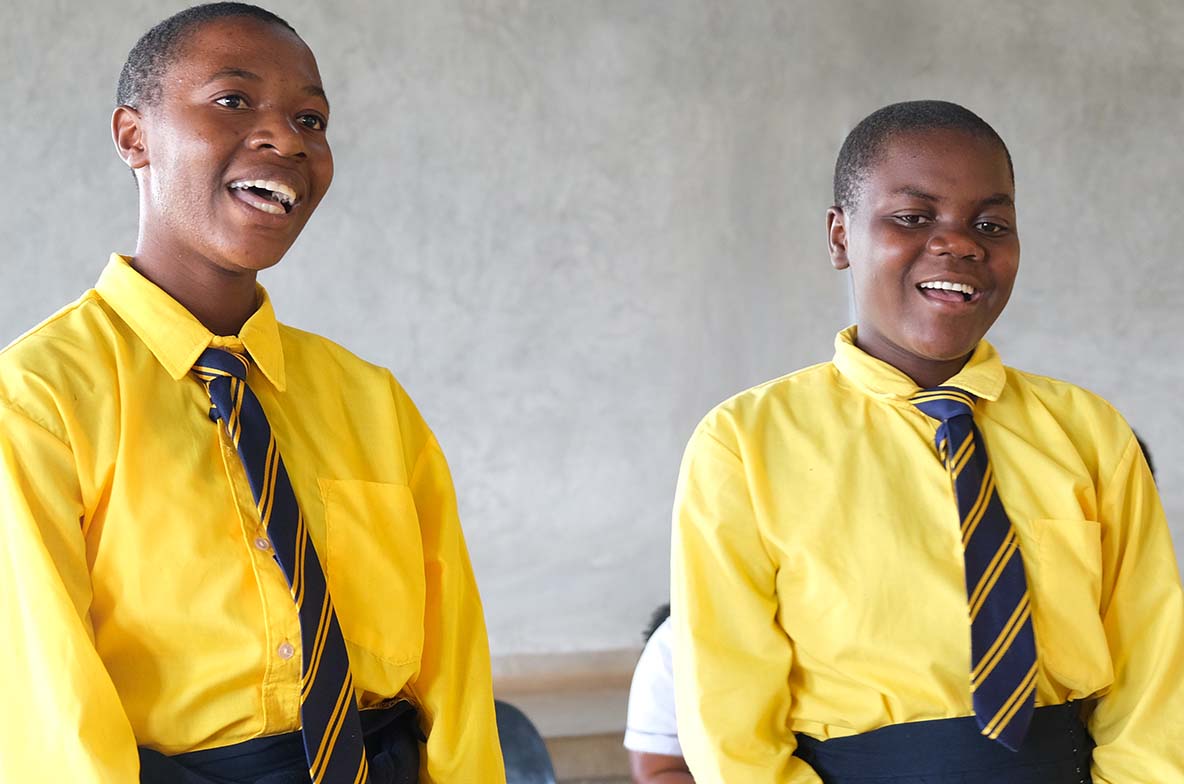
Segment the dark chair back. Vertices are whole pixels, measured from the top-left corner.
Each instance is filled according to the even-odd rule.
[[[534,725],[523,712],[511,704],[495,699],[496,722],[505,766],[507,784],[556,784],[555,774],[550,757],[542,737]]]

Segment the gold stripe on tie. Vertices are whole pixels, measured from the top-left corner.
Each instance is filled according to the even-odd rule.
[[[964,458],[968,449],[973,450],[973,439],[969,434],[956,451],[954,455],[945,461],[948,466],[954,466],[959,464]]]
[[[955,465],[950,469],[952,477],[956,481],[961,474],[963,469],[968,463],[975,452],[975,448],[972,437],[966,440],[970,445],[968,449],[962,454],[961,459],[957,461]]]
[[[296,566],[293,571],[293,577],[291,585],[291,590],[298,612],[302,610],[305,590],[304,571],[304,564],[303,560],[305,556],[307,543],[307,537],[304,533],[304,522],[301,514],[298,519],[298,539],[296,545]]]
[[[237,450],[242,433],[242,423],[241,419],[244,391],[246,386],[244,382],[236,378],[232,378],[231,382],[233,391],[234,399],[232,414],[233,426],[233,442]]]
[[[1030,594],[1025,592],[1020,602],[1004,626],[996,640],[984,654],[977,666],[971,671],[972,689],[976,687],[987,679],[1007,652],[1009,647],[1024,624],[1030,616]]]
[[[1014,530],[1011,529],[985,571],[970,599],[970,616],[972,623],[977,616],[979,611],[990,594],[991,590],[1005,570],[1018,548],[1018,543]]]
[[[324,600],[322,604],[317,630],[317,634],[313,648],[309,655],[307,670],[302,691],[302,700],[308,695],[315,681],[328,635],[329,627],[330,609],[328,600]]]
[[[946,390],[919,393],[911,398],[911,402],[915,404],[937,400],[956,400],[963,403],[972,409],[974,408],[975,400],[970,395],[956,390],[948,389]]]
[[[993,493],[995,484],[993,471],[989,462],[980,489],[979,495],[964,521],[962,529],[964,548],[969,541],[978,525],[983,518],[988,507]]]
[[[313,780],[317,784],[322,783],[325,767],[332,757],[331,751],[336,742],[353,693],[353,684],[352,675],[347,675],[344,681],[342,690],[339,694],[325,733],[310,770]]]
[[[1029,694],[1035,689],[1035,683],[1037,672],[1037,663],[1033,662],[1027,674],[990,723],[982,729],[982,734],[987,736],[992,740],[996,739],[1012,718],[1025,703]]]
[[[273,434],[269,440],[267,455],[265,461],[264,478],[259,503],[259,510],[261,521],[265,527],[270,525],[275,499],[276,484],[280,463],[280,457],[276,440]]]

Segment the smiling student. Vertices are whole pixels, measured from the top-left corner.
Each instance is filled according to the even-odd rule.
[[[502,782],[504,778],[495,725],[485,627],[443,452],[408,396],[387,370],[368,364],[328,340],[280,324],[256,276],[282,259],[323,197],[334,173],[327,133],[329,104],[310,48],[283,19],[252,5],[221,3],[190,8],[157,25],[139,40],[123,68],[112,126],[117,151],[136,176],[140,231],[134,255],[112,255],[96,287],[0,352],[0,525],[6,545],[0,561],[0,694],[0,780],[91,782]]]
[[[835,202],[827,217],[831,263],[850,272],[858,323],[837,335],[833,359],[745,391],[712,410],[694,431],[683,462],[675,504],[673,556],[676,703],[681,746],[698,782],[755,784],[866,783],[1137,784],[1184,781],[1184,600],[1169,532],[1151,474],[1129,427],[1111,405],[1076,386],[1008,368],[984,336],[1004,308],[1016,279],[1019,247],[1012,163],[1003,141],[982,119],[954,103],[920,101],[884,106],[857,125],[843,145],[835,168]]]

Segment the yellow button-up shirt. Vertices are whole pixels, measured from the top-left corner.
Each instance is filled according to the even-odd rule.
[[[805,762],[793,757],[796,732],[827,740],[898,723],[973,715],[969,683],[970,639],[962,544],[950,479],[932,444],[938,423],[907,402],[918,388],[906,375],[855,348],[853,327],[839,334],[833,360],[748,390],[715,408],[695,430],[686,452],[676,495],[673,546],[676,700],[681,744],[700,784],[807,784],[821,781]],[[1170,536],[1152,477],[1128,426],[1108,403],[1076,386],[1005,368],[991,345],[982,341],[961,373],[947,382],[978,395],[975,416],[996,475],[998,491],[1019,539],[1030,590],[1039,662],[1037,705],[1098,697],[1088,728],[1096,741],[1093,775],[1096,784],[1184,783],[1184,598]]]
[[[408,396],[387,370],[362,361],[326,339],[279,324],[262,287],[259,307],[235,338],[215,337],[181,306],[136,272],[125,257],[113,256],[94,289],[0,352],[0,639],[0,782],[138,782],[138,744],[172,755],[299,729],[301,649],[298,613],[254,505],[244,469],[222,426],[209,420],[210,397],[189,370],[208,345],[250,352],[249,384],[268,416],[326,578],[345,638],[360,705],[365,710],[399,694],[416,702],[428,740],[419,778],[425,782],[503,782],[504,778],[494,718],[489,657],[483,615],[457,515],[454,491],[443,453]]]

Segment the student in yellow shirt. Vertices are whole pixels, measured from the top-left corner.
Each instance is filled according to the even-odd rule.
[[[0,781],[121,784],[132,782],[503,782],[483,615],[457,515],[454,490],[440,445],[392,374],[326,340],[279,323],[256,274],[280,261],[328,189],[334,168],[326,132],[330,109],[312,52],[285,21],[255,6],[222,2],[183,11],[150,30],[131,52],[120,79],[112,132],[118,152],[134,173],[139,195],[139,238],[133,256],[113,255],[94,288],[0,352],[0,639]]]
[[[999,136],[982,119],[954,103],[919,101],[887,106],[853,129],[838,156],[828,232],[832,264],[851,273],[858,323],[837,335],[833,359],[752,388],[715,407],[696,428],[685,454],[675,502],[673,549],[674,667],[679,734],[683,752],[700,784],[1004,783],[1166,784],[1184,782],[1184,599],[1170,535],[1151,474],[1129,427],[1109,403],[1076,386],[1006,367],[984,336],[1009,300],[1020,257],[1011,157]]]

